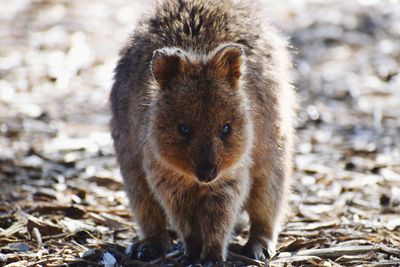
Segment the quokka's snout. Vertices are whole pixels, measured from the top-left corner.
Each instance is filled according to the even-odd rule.
[[[194,160],[195,164],[194,169],[194,173],[197,178],[200,182],[210,182],[214,180],[217,176],[219,171],[218,160],[218,154],[215,150],[215,146],[216,147],[213,143],[211,138],[205,138],[205,141],[201,142],[199,146],[194,149],[198,151],[192,155],[196,158]]]
[[[198,177],[199,181],[206,182],[210,182],[216,178],[218,174],[218,170],[216,165],[212,162],[208,161],[203,161],[197,165],[196,171],[197,179]]]

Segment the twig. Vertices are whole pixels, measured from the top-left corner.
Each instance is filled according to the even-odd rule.
[[[242,255],[232,252],[228,252],[228,257],[233,259],[236,260],[242,261],[244,263],[248,265],[253,265],[263,267],[261,266],[265,266],[265,263],[257,260],[251,259]]]

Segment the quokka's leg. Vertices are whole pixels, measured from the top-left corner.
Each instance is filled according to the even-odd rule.
[[[156,175],[148,177],[154,187],[154,191],[158,192],[161,203],[171,227],[176,231],[184,243],[185,247],[185,255],[180,260],[183,265],[188,265],[200,259],[202,246],[201,231],[197,217],[198,211],[198,198],[199,188],[196,182],[184,178],[186,177],[178,177],[174,174],[166,172],[158,171]]]
[[[275,166],[266,164],[266,167],[253,172],[253,185],[250,192],[246,207],[249,215],[251,225],[249,239],[243,249],[243,253],[247,256],[259,260],[264,260],[272,256],[275,249],[275,245],[282,218],[284,214],[286,198],[289,193],[288,186],[288,181],[290,173],[290,167],[286,166],[284,162],[277,162]]]
[[[169,245],[169,237],[166,226],[166,220],[164,212],[151,192],[146,180],[143,172],[139,171],[138,168],[125,169],[121,167],[122,172],[125,182],[125,186],[126,192],[129,198],[131,207],[133,211],[133,215],[139,226],[142,241],[135,251],[133,251],[133,256],[141,260],[149,260],[157,258],[164,254]]]
[[[247,191],[246,187],[235,182],[229,182],[222,186],[222,190],[215,192],[204,197],[202,206],[198,214],[198,219],[201,230],[203,244],[201,258],[204,262],[205,266],[214,266],[215,263],[225,260],[227,247],[232,230],[241,207],[245,192]]]
[[[189,233],[184,237],[185,251],[184,259],[182,263],[185,265],[189,265],[201,259],[200,258],[202,250],[202,239],[200,231],[200,229],[195,222],[192,226],[191,232]]]

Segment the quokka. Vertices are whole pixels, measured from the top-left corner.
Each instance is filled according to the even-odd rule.
[[[296,98],[291,76],[291,63],[286,42],[272,26],[266,21],[258,3],[253,1],[221,0],[165,0],[157,4],[153,13],[143,18],[121,54],[115,73],[115,79],[110,98],[112,114],[111,128],[117,157],[134,216],[140,227],[141,237],[146,240],[138,250],[137,258],[148,260],[164,254],[170,241],[166,226],[174,228],[184,243],[186,262],[203,262],[210,265],[225,260],[230,234],[240,213],[248,212],[251,226],[248,241],[241,252],[255,259],[263,259],[270,256],[273,252],[285,208],[291,174]]]

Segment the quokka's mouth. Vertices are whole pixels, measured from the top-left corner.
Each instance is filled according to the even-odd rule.
[[[218,173],[216,166],[215,166],[213,167],[212,167],[204,169],[200,169],[198,168],[196,175],[198,180],[202,182],[210,182],[214,180],[217,177]]]

